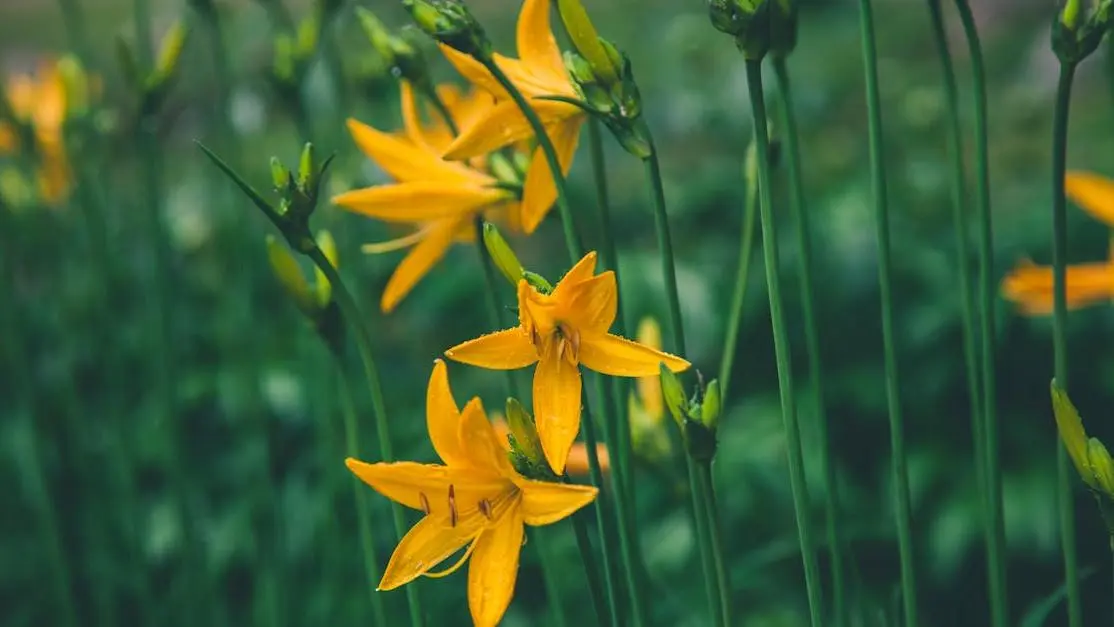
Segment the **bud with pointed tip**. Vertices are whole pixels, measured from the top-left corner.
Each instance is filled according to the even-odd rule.
[[[523,270],[522,274],[522,278],[526,280],[528,284],[535,288],[539,292],[543,294],[549,294],[553,292],[554,287],[546,278],[541,275],[528,270]]]
[[[155,64],[154,72],[155,84],[162,83],[176,75],[178,69],[182,51],[186,42],[189,31],[181,20],[176,20],[161,41]]]
[[[688,419],[687,410],[687,400],[682,386],[677,376],[663,362],[659,364],[662,394],[667,408],[680,428],[684,429],[684,422]]]
[[[603,85],[610,85],[618,81],[622,63],[604,47],[604,42],[600,39],[583,6],[579,0],[558,0],[557,5],[558,11],[575,49],[586,62],[594,75]]]
[[[1061,63],[1075,65],[1087,58],[1098,48],[1103,38],[1111,28],[1114,17],[1114,3],[1109,0],[1095,0],[1084,5],[1085,0],[1068,0],[1053,22],[1051,37],[1053,49]]]
[[[275,190],[281,193],[285,193],[292,181],[289,170],[285,167],[277,157],[272,156],[270,162],[272,180]]]
[[[703,425],[713,432],[717,430],[721,407],[720,393],[718,380],[714,380],[706,386],[703,400],[700,406],[700,420]]]
[[[524,270],[516,255],[494,224],[485,222],[483,226],[483,242],[488,253],[495,265],[503,275],[512,285],[516,286],[523,276]]]
[[[410,13],[418,27],[439,42],[470,56],[477,58],[487,58],[491,53],[491,45],[484,30],[462,1],[458,0],[403,0],[403,5]]]
[[[317,300],[313,294],[300,266],[287,247],[280,243],[274,236],[268,235],[266,241],[268,260],[273,273],[287,294],[304,314],[313,318],[318,312]]]
[[[512,447],[533,465],[544,465],[545,462],[540,441],[533,418],[529,414],[519,401],[513,398],[508,398],[506,402],[506,419],[512,438]]]

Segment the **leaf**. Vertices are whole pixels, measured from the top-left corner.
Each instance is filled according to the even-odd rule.
[[[1050,594],[1034,603],[1023,616],[1022,620],[1018,623],[1019,627],[1042,627],[1050,615],[1060,603],[1066,595],[1066,583],[1059,586]],[[1080,583],[1094,573],[1096,569],[1088,567],[1079,572]]]
[[[282,222],[280,216],[269,203],[263,199],[261,195],[225,162],[206,146],[196,139],[195,142],[211,161],[226,174],[273,223],[282,230]]]

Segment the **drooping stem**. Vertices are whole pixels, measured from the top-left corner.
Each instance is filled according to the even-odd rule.
[[[374,357],[374,352],[371,338],[355,300],[341,279],[335,267],[331,264],[317,244],[313,243],[306,253],[321,271],[332,286],[334,297],[354,336],[363,365],[367,384],[372,402],[372,410],[380,453],[381,461],[389,463],[395,461],[380,379]],[[421,604],[416,586],[405,586],[411,622],[414,627],[421,627],[424,623]],[[401,507],[395,503],[392,507],[392,520],[399,540],[407,533]]]
[[[881,103],[878,81],[877,54],[871,0],[860,0],[861,37],[865,74],[870,161],[877,244],[878,271],[881,302],[881,314],[887,397],[890,430],[895,517],[897,527],[905,626],[916,627],[918,623],[916,585],[912,533],[912,520],[899,379],[894,331],[888,199],[882,137]]]
[[[370,595],[376,625],[384,627],[388,625],[382,594],[376,592],[379,577],[378,568],[379,560],[375,546],[367,497],[367,491],[359,480],[353,476],[352,480],[354,504],[357,515],[357,522],[364,569],[367,579],[365,585]],[[355,405],[350,387],[338,357],[338,367],[337,380],[339,401],[342,413],[345,448],[346,455],[350,457],[358,457],[360,453],[359,434]]]
[[[714,484],[711,461],[698,463],[700,482],[705,509],[704,513],[708,530],[709,546],[712,558],[719,596],[721,624],[727,627],[732,626],[731,595],[731,587],[725,564],[725,555],[723,547],[722,532]]]
[[[822,626],[822,606],[819,574],[809,512],[809,502],[798,418],[796,412],[788,336],[780,289],[778,245],[773,213],[769,155],[769,145],[766,108],[764,101],[760,60],[747,60],[746,67],[748,89],[752,110],[758,172],[759,207],[767,286],[772,324],[779,391],[789,468],[790,481],[806,584],[812,627]]]
[[[580,259],[583,254],[583,245],[575,226],[565,178],[562,172],[559,159],[553,144],[540,119],[521,92],[498,66],[490,56],[476,58],[492,75],[504,90],[509,94],[528,122],[547,161],[557,193],[557,203],[562,222],[566,244],[571,262],[574,263]]]
[[[724,345],[719,372],[719,380],[724,404],[728,398],[735,356],[742,323],[742,318],[749,281],[750,264],[754,254],[755,234],[758,215],[758,186],[748,181],[741,230],[739,254],[737,262],[735,282],[727,322]]]
[[[816,415],[817,451],[823,473],[826,516],[826,530],[831,562],[833,608],[837,623],[845,624],[847,620],[845,594],[843,579],[843,543],[840,531],[840,513],[837,475],[828,434],[828,420],[823,378],[823,370],[812,273],[813,269],[810,217],[805,202],[800,150],[789,75],[785,57],[777,55],[772,59],[779,93],[779,116],[784,134],[789,181],[790,209],[795,223],[800,267],[799,279],[808,363],[811,395]]]
[[[996,397],[996,338],[994,314],[996,291],[993,263],[993,237],[990,195],[987,114],[987,86],[981,46],[975,22],[967,0],[955,0],[967,43],[972,65],[976,167],[976,203],[979,237],[978,241],[982,386],[982,428],[984,437],[985,473],[987,496],[988,553],[990,578],[990,601],[993,625],[1003,627],[1009,624],[1005,553],[1005,536]]]
[[[1052,167],[1053,279],[1054,291],[1053,332],[1054,354],[1054,376],[1060,387],[1068,391],[1068,353],[1066,330],[1067,307],[1066,292],[1066,269],[1067,227],[1065,186],[1068,121],[1073,80],[1076,67],[1074,63],[1061,62],[1053,122]],[[1064,447],[1057,445],[1058,486],[1061,542],[1068,599],[1067,607],[1070,627],[1083,627],[1082,603],[1078,572],[1078,559],[1076,551],[1074,504],[1071,486],[1072,469]]]

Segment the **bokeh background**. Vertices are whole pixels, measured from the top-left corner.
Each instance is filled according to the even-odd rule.
[[[305,139],[337,155],[327,194],[388,180],[355,150],[343,127],[349,115],[384,129],[398,125],[396,92],[346,6],[296,99],[269,83],[276,30],[264,7],[248,0],[215,0],[226,33],[227,60],[184,0],[150,0],[156,42],[176,18],[193,26],[177,80],[154,120],[163,189],[154,208],[143,190],[143,161],[133,139],[136,97],[117,63],[116,40],[136,41],[132,4],[123,0],[85,0],[80,21],[93,54],[86,64],[103,82],[92,122],[97,140],[72,152],[75,192],[55,206],[7,201],[0,211],[1,309],[6,324],[0,337],[0,603],[6,626],[63,624],[53,566],[66,561],[80,625],[369,624],[368,583],[360,566],[350,478],[341,461],[339,377],[354,388],[365,459],[377,456],[368,398],[353,350],[343,375],[268,270],[263,241],[270,224],[202,157],[195,138],[227,156],[259,189],[268,189],[271,155],[293,164]],[[878,0],[876,8],[895,259],[898,343],[908,435],[923,625],[982,625],[990,622],[963,365],[942,87],[925,1]],[[900,589],[889,480],[889,460],[857,10],[853,1],[802,1],[799,47],[790,59],[803,137],[805,177],[813,220],[822,349],[857,625],[897,625]],[[707,374],[719,366],[745,194],[741,174],[750,125],[742,60],[730,41],[711,28],[700,0],[590,0],[585,3],[600,31],[630,55],[662,156],[691,360]],[[738,625],[805,626],[807,611],[785,460],[763,269],[756,258],[738,351],[733,398],[723,417],[715,468]],[[991,173],[998,277],[1023,257],[1049,261],[1051,107],[1058,65],[1048,46],[1053,3],[1031,0],[974,0],[990,77]],[[999,302],[997,359],[1012,620],[1015,625],[1065,625],[1055,491],[1056,434],[1047,393],[1052,367],[1050,325]],[[433,460],[424,431],[424,394],[431,362],[445,348],[488,330],[476,254],[459,245],[390,316],[378,313],[378,295],[402,253],[364,256],[358,245],[399,234],[325,203],[313,220],[338,238],[342,269],[373,329],[397,450],[402,458]],[[656,624],[707,625],[684,477],[668,466],[638,469],[638,511]],[[607,138],[610,189],[619,232],[624,306],[635,316],[666,314],[651,217],[641,167]],[[1072,396],[1096,437],[1114,439],[1110,313],[1101,306],[1070,315]],[[1068,167],[1114,175],[1112,59],[1105,46],[1079,70],[1071,118]],[[18,74],[71,50],[59,1],[5,0],[0,6],[0,72]],[[1111,575],[1108,541],[1090,497],[1073,480],[1088,625],[1109,624]],[[806,376],[794,239],[783,221],[782,260],[817,537],[822,537],[823,497]],[[557,558],[560,606],[571,625],[594,621],[570,525],[542,529]],[[551,624],[536,554],[528,544],[507,626]],[[431,624],[467,624],[463,572],[444,580],[419,580]],[[512,242],[528,266],[555,278],[567,267],[555,214],[531,239]],[[1109,228],[1070,208],[1070,262],[1106,258]],[[469,4],[502,49],[510,51],[518,2],[473,0]],[[499,408],[503,393],[499,373],[450,366],[458,401],[475,394]],[[157,286],[151,268],[161,246],[149,236],[154,210],[167,225],[171,278]],[[571,179],[586,224],[596,219],[588,160],[582,150]],[[948,21],[969,129],[969,63],[950,5]],[[386,501],[369,492],[381,561],[394,549]],[[171,345],[163,348],[148,330],[153,307],[165,295],[172,316]],[[169,349],[175,411],[161,412],[157,363]],[[14,158],[0,158],[0,194],[27,196]],[[397,2],[359,1],[394,27],[408,22]],[[459,80],[431,46],[426,48],[437,77]],[[405,620],[403,593],[382,593],[400,624]],[[191,565],[206,573],[204,595],[185,584]],[[219,75],[232,77],[225,129]],[[284,3],[296,20],[310,13],[310,1]],[[784,172],[778,172],[777,213],[785,216]],[[43,515],[54,511],[58,546]],[[182,525],[184,510],[197,522],[193,532]],[[599,245],[599,230],[588,226],[588,243]]]

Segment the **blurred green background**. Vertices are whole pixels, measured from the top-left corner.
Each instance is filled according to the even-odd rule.
[[[275,31],[260,3],[216,0],[228,47],[228,65],[186,1],[151,0],[155,42],[177,17],[193,26],[176,81],[154,120],[163,184],[157,209],[142,190],[144,160],[135,147],[136,100],[113,53],[116,39],[136,40],[132,4],[122,0],[79,0],[92,55],[86,65],[104,80],[93,123],[97,140],[70,153],[79,186],[62,206],[0,207],[0,315],[0,462],[6,490],[0,502],[0,601],[6,626],[62,624],[52,564],[65,559],[80,625],[369,624],[368,587],[361,567],[349,475],[342,463],[337,367],[268,271],[263,240],[270,224],[207,162],[192,141],[199,139],[230,159],[260,189],[268,189],[271,155],[293,164],[305,139],[337,157],[327,194],[387,181],[386,175],[355,150],[343,127],[348,115],[386,130],[397,125],[397,88],[381,71],[351,14],[351,4],[365,5],[394,27],[407,23],[396,1],[348,2],[325,43],[344,71],[340,81],[328,62],[314,62],[300,93],[305,109],[268,83]],[[973,469],[946,155],[943,95],[926,2],[879,0],[876,7],[895,258],[898,338],[909,446],[922,625],[988,625],[985,565]],[[799,47],[791,57],[814,236],[824,366],[858,625],[896,625],[900,590],[892,506],[858,20],[855,2],[803,1]],[[701,0],[588,0],[586,4],[601,33],[630,54],[662,156],[691,360],[706,374],[718,368],[737,253],[744,191],[740,170],[751,129],[742,60],[730,41],[710,28]],[[739,626],[805,626],[808,617],[786,466],[763,270],[756,260],[715,469]],[[1051,109],[1057,66],[1048,44],[1053,3],[1033,0],[973,1],[987,55],[997,277],[1023,257],[1049,262]],[[1048,319],[1025,319],[998,302],[998,371],[1012,624],[1067,624],[1056,593],[1062,579],[1055,491],[1056,434],[1047,391],[1053,363]],[[342,269],[373,330],[397,451],[402,458],[433,461],[424,430],[425,387],[432,360],[446,348],[488,330],[476,253],[460,245],[388,316],[378,313],[379,293],[402,253],[363,256],[358,245],[396,235],[378,224],[324,204],[313,222],[338,237]],[[656,624],[703,625],[708,621],[682,474],[643,467],[638,470],[639,519]],[[664,317],[665,305],[649,204],[640,165],[606,139],[627,313]],[[1105,306],[1071,314],[1069,329],[1072,395],[1093,435],[1112,442],[1114,325]],[[1068,167],[1114,175],[1111,56],[1105,47],[1079,71],[1071,119]],[[0,71],[12,75],[70,50],[59,2],[7,0],[0,7]],[[1110,624],[1111,571],[1108,541],[1092,500],[1073,478],[1087,625]],[[822,537],[822,485],[806,378],[794,239],[785,220],[782,260],[817,536]],[[594,621],[570,525],[541,529],[556,554],[560,604],[571,624]],[[507,626],[550,624],[537,556],[528,542]],[[419,582],[430,624],[466,625],[465,574]],[[512,242],[528,266],[555,279],[567,267],[555,213],[532,239]],[[147,323],[162,294],[169,298],[174,412],[160,419],[159,346]],[[1109,229],[1071,208],[1069,261],[1104,259]],[[480,394],[490,409],[502,406],[501,375],[455,365],[449,367],[458,401]],[[518,2],[468,2],[503,51],[510,51]],[[582,150],[571,179],[590,247],[600,244],[587,154]],[[353,350],[343,374],[352,382],[361,422],[363,458],[377,458],[368,399]],[[152,270],[159,248],[147,228],[156,209],[168,226],[170,279],[157,286]],[[394,547],[386,500],[371,497],[380,567]],[[969,117],[969,66],[950,5],[948,25]],[[233,77],[225,130],[218,77],[222,67]],[[207,573],[203,597],[185,583],[190,566]],[[459,80],[431,46],[427,50],[438,77]],[[402,625],[404,594],[381,592]],[[62,544],[56,548],[43,514],[53,507]],[[297,20],[311,12],[310,1],[285,3]],[[787,195],[779,170],[778,215]],[[182,524],[184,510],[196,521],[195,534]]]

